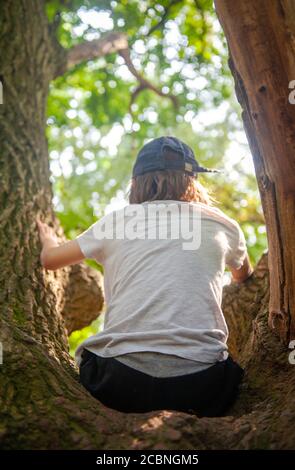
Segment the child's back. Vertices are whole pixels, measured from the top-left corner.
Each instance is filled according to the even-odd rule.
[[[94,258],[105,266],[105,293],[107,306],[103,331],[82,343],[75,354],[78,361],[84,347],[102,357],[115,357],[122,362],[146,373],[156,376],[173,376],[203,369],[228,357],[227,346],[228,330],[221,309],[223,278],[225,263],[239,269],[247,252],[244,236],[238,224],[218,209],[203,204],[167,200],[133,205],[106,216],[77,238],[81,249],[86,257]],[[124,234],[124,238],[98,239],[100,229],[114,224],[117,236]],[[161,353],[169,357],[160,356],[154,353]],[[163,234],[160,240],[158,229]],[[138,352],[150,352],[144,355]]]

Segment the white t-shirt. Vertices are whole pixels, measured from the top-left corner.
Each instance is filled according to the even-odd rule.
[[[152,353],[159,363],[159,353],[168,359],[166,371],[159,366],[158,376],[187,374],[189,369],[200,370],[228,357],[228,330],[221,307],[224,268],[226,264],[237,269],[241,267],[247,252],[245,237],[238,223],[217,208],[201,203],[168,200],[133,204],[104,216],[76,238],[85,257],[95,259],[104,266],[104,284],[106,307],[103,331],[87,339],[77,348],[75,357],[79,366],[83,347],[101,357],[114,357],[124,363],[156,376],[155,364],[150,363]],[[171,361],[173,357],[180,360],[178,370],[172,370]],[[140,366],[141,353],[146,353],[149,361]],[[178,230],[179,235],[175,235],[175,221],[179,221]],[[167,221],[173,221],[165,232]],[[187,366],[180,372],[180,364]],[[188,238],[188,232],[197,239]]]

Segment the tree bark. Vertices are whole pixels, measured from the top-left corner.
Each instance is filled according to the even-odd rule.
[[[56,227],[62,239],[63,235],[54,216],[52,206],[52,192],[49,180],[48,155],[44,129],[46,123],[45,106],[49,83],[55,72],[56,45],[44,12],[44,2],[39,0],[8,0],[0,4],[1,33],[0,46],[6,52],[0,56],[1,74],[4,79],[4,104],[0,106],[1,117],[0,138],[1,151],[0,160],[1,253],[0,294],[1,318],[0,339],[3,346],[3,363],[0,368],[0,448],[5,449],[149,449],[292,448],[294,441],[294,401],[295,379],[292,365],[288,363],[286,350],[267,327],[269,292],[267,260],[265,255],[256,268],[254,276],[241,286],[232,285],[224,289],[223,309],[230,329],[230,348],[233,356],[245,367],[246,375],[239,399],[227,416],[220,418],[199,418],[183,413],[164,410],[143,414],[123,414],[107,408],[91,397],[79,383],[77,369],[68,352],[66,320],[70,329],[78,325],[79,312],[83,314],[75,286],[79,283],[83,292],[94,292],[98,306],[101,301],[99,285],[92,289],[97,280],[83,266],[50,272],[43,270],[39,262],[40,247],[35,219],[38,213]],[[91,300],[89,310],[90,320],[94,304]]]
[[[80,269],[71,267],[47,274],[41,267],[39,257],[40,245],[36,221],[36,216],[40,214],[45,217],[46,221],[54,225],[60,238],[64,239],[62,231],[54,215],[52,204],[52,190],[49,180],[49,166],[47,144],[45,136],[46,114],[46,103],[49,83],[54,73],[55,40],[51,38],[43,3],[31,0],[19,2],[10,1],[1,3],[1,50],[6,51],[1,56],[1,72],[4,82],[4,104],[0,106],[1,118],[0,138],[1,150],[1,188],[0,201],[1,213],[0,226],[2,235],[1,240],[1,257],[2,267],[0,275],[1,287],[1,320],[13,324],[50,348],[56,357],[64,357],[68,342],[61,313],[65,307],[66,297],[65,290],[70,291],[69,282],[80,273],[81,279],[86,268]],[[88,306],[94,300],[101,304],[102,297],[98,286],[95,292],[87,287],[90,296]],[[84,276],[84,284],[92,284],[93,280]],[[71,276],[74,268],[76,275]]]
[[[295,118],[295,106],[289,102],[289,84],[295,77],[295,3],[287,0],[255,0],[244,2],[235,2],[231,0],[215,0],[216,10],[228,43],[230,56],[230,65],[235,81],[237,97],[243,109],[242,116],[252,154],[266,222],[269,250],[270,286],[269,325],[286,344],[295,337],[295,242],[294,231],[295,209],[295,136],[294,132]]]
[[[103,277],[100,272],[97,271],[84,264],[72,265],[69,275],[69,280],[64,293],[64,306],[62,310],[62,315],[64,319],[68,336],[75,330],[79,330],[87,326],[100,315],[104,307]]]

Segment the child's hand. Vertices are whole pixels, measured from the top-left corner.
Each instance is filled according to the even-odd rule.
[[[40,239],[42,246],[46,245],[57,246],[58,244],[58,240],[56,235],[54,231],[48,224],[41,222],[39,218],[37,218],[36,221],[38,226]]]

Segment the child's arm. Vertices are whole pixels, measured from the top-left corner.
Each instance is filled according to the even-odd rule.
[[[76,240],[68,241],[60,245],[58,243],[56,235],[51,227],[37,219],[40,239],[42,245],[42,249],[40,257],[43,267],[50,270],[55,270],[63,267],[81,262],[85,257],[82,252],[77,241]]]
[[[231,267],[230,268],[232,275],[233,281],[239,284],[245,281],[246,280],[253,274],[254,270],[251,265],[248,253],[247,252],[243,263],[241,267],[238,269]]]

